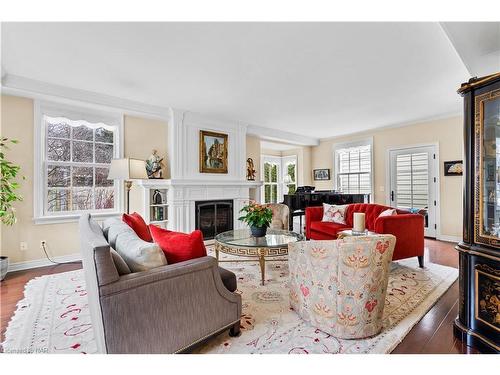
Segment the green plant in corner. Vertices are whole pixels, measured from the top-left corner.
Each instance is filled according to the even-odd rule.
[[[17,201],[22,201],[22,197],[18,192],[20,185],[17,181],[19,176],[20,167],[7,160],[5,154],[7,150],[9,150],[8,144],[17,144],[18,140],[14,140],[0,136],[0,221],[6,225],[13,225],[17,220],[13,203]],[[24,180],[26,178],[20,177]]]

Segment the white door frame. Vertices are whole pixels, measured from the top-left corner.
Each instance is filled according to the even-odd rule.
[[[430,143],[408,144],[410,145],[394,146],[388,147],[386,151],[386,205],[390,206],[391,204],[390,194],[391,188],[391,162],[390,157],[391,151],[399,151],[407,149],[417,148],[424,147],[435,147],[435,151],[434,168],[436,182],[435,183],[435,196],[436,204],[435,209],[436,239],[441,239],[440,220],[440,173],[439,142],[428,142]]]

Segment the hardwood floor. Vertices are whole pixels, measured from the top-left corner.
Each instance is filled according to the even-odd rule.
[[[454,338],[452,324],[458,312],[458,282],[455,282],[452,286],[442,297],[412,329],[399,345],[394,349],[393,354],[416,354],[420,353],[435,354],[479,353],[478,351],[463,344]],[[66,265],[58,265],[9,273],[6,278],[0,285],[0,331],[1,341],[3,341],[6,327],[12,315],[15,311],[17,302],[23,297],[24,285],[31,279],[38,276],[68,271],[81,268],[81,264],[68,264]],[[454,248],[454,244],[450,243],[426,239],[425,261],[458,268],[458,255]]]
[[[4,280],[0,284],[0,342],[4,342],[4,334],[11,317],[15,312],[17,302],[24,297],[24,285],[30,280],[36,277],[40,276],[65,272],[81,268],[81,263],[73,263],[71,264],[57,265],[14,272],[9,273]]]

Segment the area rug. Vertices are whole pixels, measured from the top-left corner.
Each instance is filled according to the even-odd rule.
[[[436,302],[458,277],[457,269],[428,263],[424,269],[418,268],[416,258],[392,263],[383,321],[384,325],[382,333],[372,338],[361,340],[344,340],[333,337],[303,322],[289,306],[288,293],[288,271],[287,262],[266,262],[266,282],[264,286],[260,286],[260,271],[257,263],[249,262],[222,263],[222,266],[235,272],[238,278],[238,293],[242,294],[243,312],[241,321],[242,335],[233,339],[225,332],[214,338],[195,350],[195,353],[326,353],[334,354],[347,353],[390,353],[413,327]],[[25,288],[25,298],[18,303],[17,311],[8,326],[3,347],[5,353],[95,353],[96,349],[87,302],[83,272],[80,270],[39,277],[28,282]]]

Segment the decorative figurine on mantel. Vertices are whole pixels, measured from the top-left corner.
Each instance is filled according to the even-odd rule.
[[[256,172],[254,167],[254,163],[252,158],[248,158],[247,161],[247,180],[250,181],[255,181],[255,176]]]
[[[146,161],[146,168],[147,174],[149,179],[162,179],[162,177],[163,159],[158,155],[157,150],[152,150],[152,154]]]

